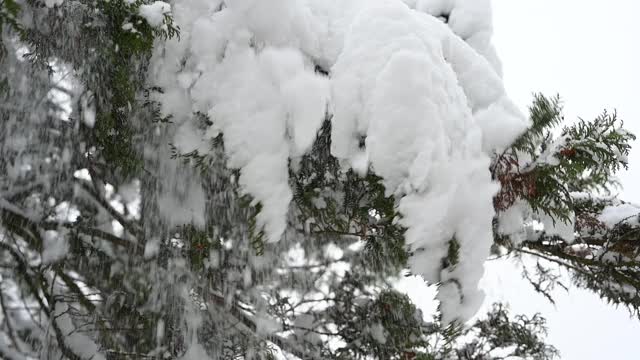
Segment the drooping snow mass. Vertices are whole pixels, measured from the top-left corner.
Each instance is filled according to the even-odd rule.
[[[491,26],[489,1],[459,0],[442,1],[362,0],[238,0],[234,1],[178,0],[173,3],[174,20],[181,28],[181,41],[169,41],[154,57],[152,73],[155,84],[164,88],[164,94],[158,95],[164,111],[181,124],[175,140],[177,148],[206,151],[205,141],[223,133],[229,165],[242,171],[239,181],[243,190],[262,206],[257,222],[269,241],[278,241],[284,231],[292,193],[288,183],[288,163],[309,151],[318,129],[326,118],[332,119],[332,153],[343,166],[364,174],[370,170],[382,177],[387,193],[394,196],[406,230],[406,243],[413,255],[409,262],[413,271],[433,283],[441,283],[439,298],[445,321],[470,319],[482,301],[482,293],[477,287],[492,240],[493,196],[497,189],[488,172],[490,152],[506,147],[528,124],[506,96],[500,75],[500,66],[490,42]],[[457,265],[444,269],[440,268],[453,239],[460,247]],[[194,112],[208,114],[214,124],[205,130],[195,124]]]

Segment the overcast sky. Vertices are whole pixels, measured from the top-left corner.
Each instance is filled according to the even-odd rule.
[[[510,96],[524,109],[530,102],[532,92],[542,92],[549,95],[560,94],[564,101],[566,119],[580,117],[590,119],[598,115],[604,109],[616,109],[629,130],[640,136],[640,100],[637,95],[640,82],[640,43],[639,0],[493,0],[495,32],[494,40],[503,64],[505,83]],[[614,309],[589,292],[572,288],[568,294],[558,290],[555,307],[530,289],[514,265],[501,261],[487,263],[487,274],[484,280],[484,287],[489,293],[487,304],[499,300],[510,302],[513,312],[526,313],[542,312],[549,321],[549,341],[560,349],[563,360],[639,360],[640,321],[631,319],[625,309]],[[621,197],[640,204],[640,143],[636,141],[636,147],[630,158],[630,170],[621,176],[625,189]]]
[[[637,18],[640,13],[640,0],[493,0],[495,33],[494,41],[503,63],[505,83],[510,96],[521,106],[525,107],[531,102],[531,92],[542,92],[549,95],[560,94],[564,101],[567,119],[579,117],[587,119],[594,118],[606,108],[610,110],[616,109],[630,130],[640,136],[640,101],[638,90],[640,83],[640,39],[640,23]],[[631,172],[622,176],[625,186],[625,198],[640,203],[640,179],[640,145],[637,145],[630,158]]]

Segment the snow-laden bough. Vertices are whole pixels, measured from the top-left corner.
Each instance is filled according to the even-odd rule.
[[[286,219],[293,193],[288,184],[288,162],[308,152],[323,121],[330,117],[332,124],[332,154],[347,168],[363,174],[371,170],[381,177],[388,194],[395,196],[410,253],[410,269],[432,283],[441,283],[439,298],[444,322],[467,320],[475,314],[484,296],[478,285],[492,241],[493,197],[497,189],[488,170],[491,153],[509,145],[527,126],[527,122],[504,93],[499,62],[491,45],[491,14],[489,1],[467,0],[175,0],[171,9],[175,21],[181,28],[180,40],[171,40],[156,49],[151,68],[153,83],[165,90],[157,96],[163,111],[182,124],[174,142],[181,151],[204,150],[207,140],[223,133],[229,166],[240,169],[240,187],[262,206],[256,222],[270,242],[278,241],[286,229]],[[457,265],[441,269],[452,238],[460,245]],[[208,114],[214,124],[203,133],[196,129],[194,113]]]

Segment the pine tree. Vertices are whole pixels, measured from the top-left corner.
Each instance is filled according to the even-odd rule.
[[[510,356],[550,360],[558,351],[544,343],[545,324],[540,315],[511,317],[504,306],[496,305],[486,317],[468,326],[438,317],[428,322],[407,296],[394,289],[393,282],[421,251],[406,242],[408,229],[398,205],[401,195],[386,188],[384,175],[347,165],[335,154],[337,123],[324,103],[318,129],[313,131],[309,149],[285,159],[285,177],[291,196],[280,240],[274,243],[272,225],[265,217],[272,209],[269,196],[248,191],[245,176],[251,167],[234,159],[237,138],[220,118],[190,108],[187,115],[177,111],[180,93],[158,79],[167,66],[180,68],[180,82],[195,86],[186,69],[193,65],[187,57],[161,63],[186,41],[167,4],[155,1],[85,0],[0,0],[0,121],[0,279],[0,356],[4,358],[125,359],[275,359],[282,353],[306,359],[495,359]],[[628,211],[631,206],[603,193],[614,184],[614,172],[625,166],[632,135],[624,131],[615,113],[567,127],[554,139],[551,129],[561,123],[559,100],[537,96],[531,110],[532,126],[502,152],[494,154],[488,171],[502,187],[495,197],[494,246],[496,253],[532,254],[572,269],[576,283],[637,311],[637,216],[612,223],[604,214],[620,207]],[[442,284],[464,288],[465,242],[449,238],[435,264]],[[542,292],[555,279],[542,262],[531,282]],[[333,74],[326,64],[313,63],[315,76],[304,85],[311,89]],[[453,32],[452,56],[472,51],[458,39],[466,35]],[[268,63],[258,39],[250,40],[252,54]],[[478,39],[468,42],[491,62],[491,52]],[[357,151],[374,146],[365,134],[357,134]],[[575,239],[555,229],[566,223],[575,228]],[[221,3],[206,10],[219,15],[227,5]],[[541,230],[529,230],[534,220],[544,224]],[[446,22],[456,14],[434,13]],[[505,213],[517,213],[515,226]],[[197,146],[186,147],[180,136]]]

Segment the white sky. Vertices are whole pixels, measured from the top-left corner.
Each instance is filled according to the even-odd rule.
[[[574,119],[579,116],[586,119],[594,118],[605,109],[616,110],[630,130],[640,136],[640,100],[639,96],[640,76],[640,40],[640,23],[637,18],[640,11],[640,0],[493,0],[495,33],[494,42],[503,63],[505,83],[510,96],[523,108],[530,104],[532,92],[541,92],[548,95],[560,94],[564,101],[566,119]],[[640,204],[640,187],[634,184],[640,180],[640,142],[630,157],[631,171],[621,177],[625,186],[625,198]]]
[[[494,41],[503,63],[505,83],[510,96],[524,109],[530,102],[533,91],[549,95],[559,94],[564,99],[566,120],[580,118],[592,119],[604,109],[617,110],[629,130],[640,136],[640,101],[638,97],[640,82],[640,43],[639,0],[493,0],[495,32]],[[555,307],[533,291],[513,265],[504,261],[488,262],[483,286],[488,292],[487,305],[496,300],[509,302],[514,313],[529,313],[541,312],[547,317],[549,329],[548,341],[560,349],[563,360],[594,360],[598,359],[635,360],[640,358],[637,348],[640,337],[640,321],[630,318],[626,310],[614,308],[605,304],[595,295],[584,290],[570,289],[569,294],[557,290]],[[636,142],[636,148],[630,156],[630,170],[621,176],[625,188],[622,198],[640,203],[640,154],[640,142]]]

